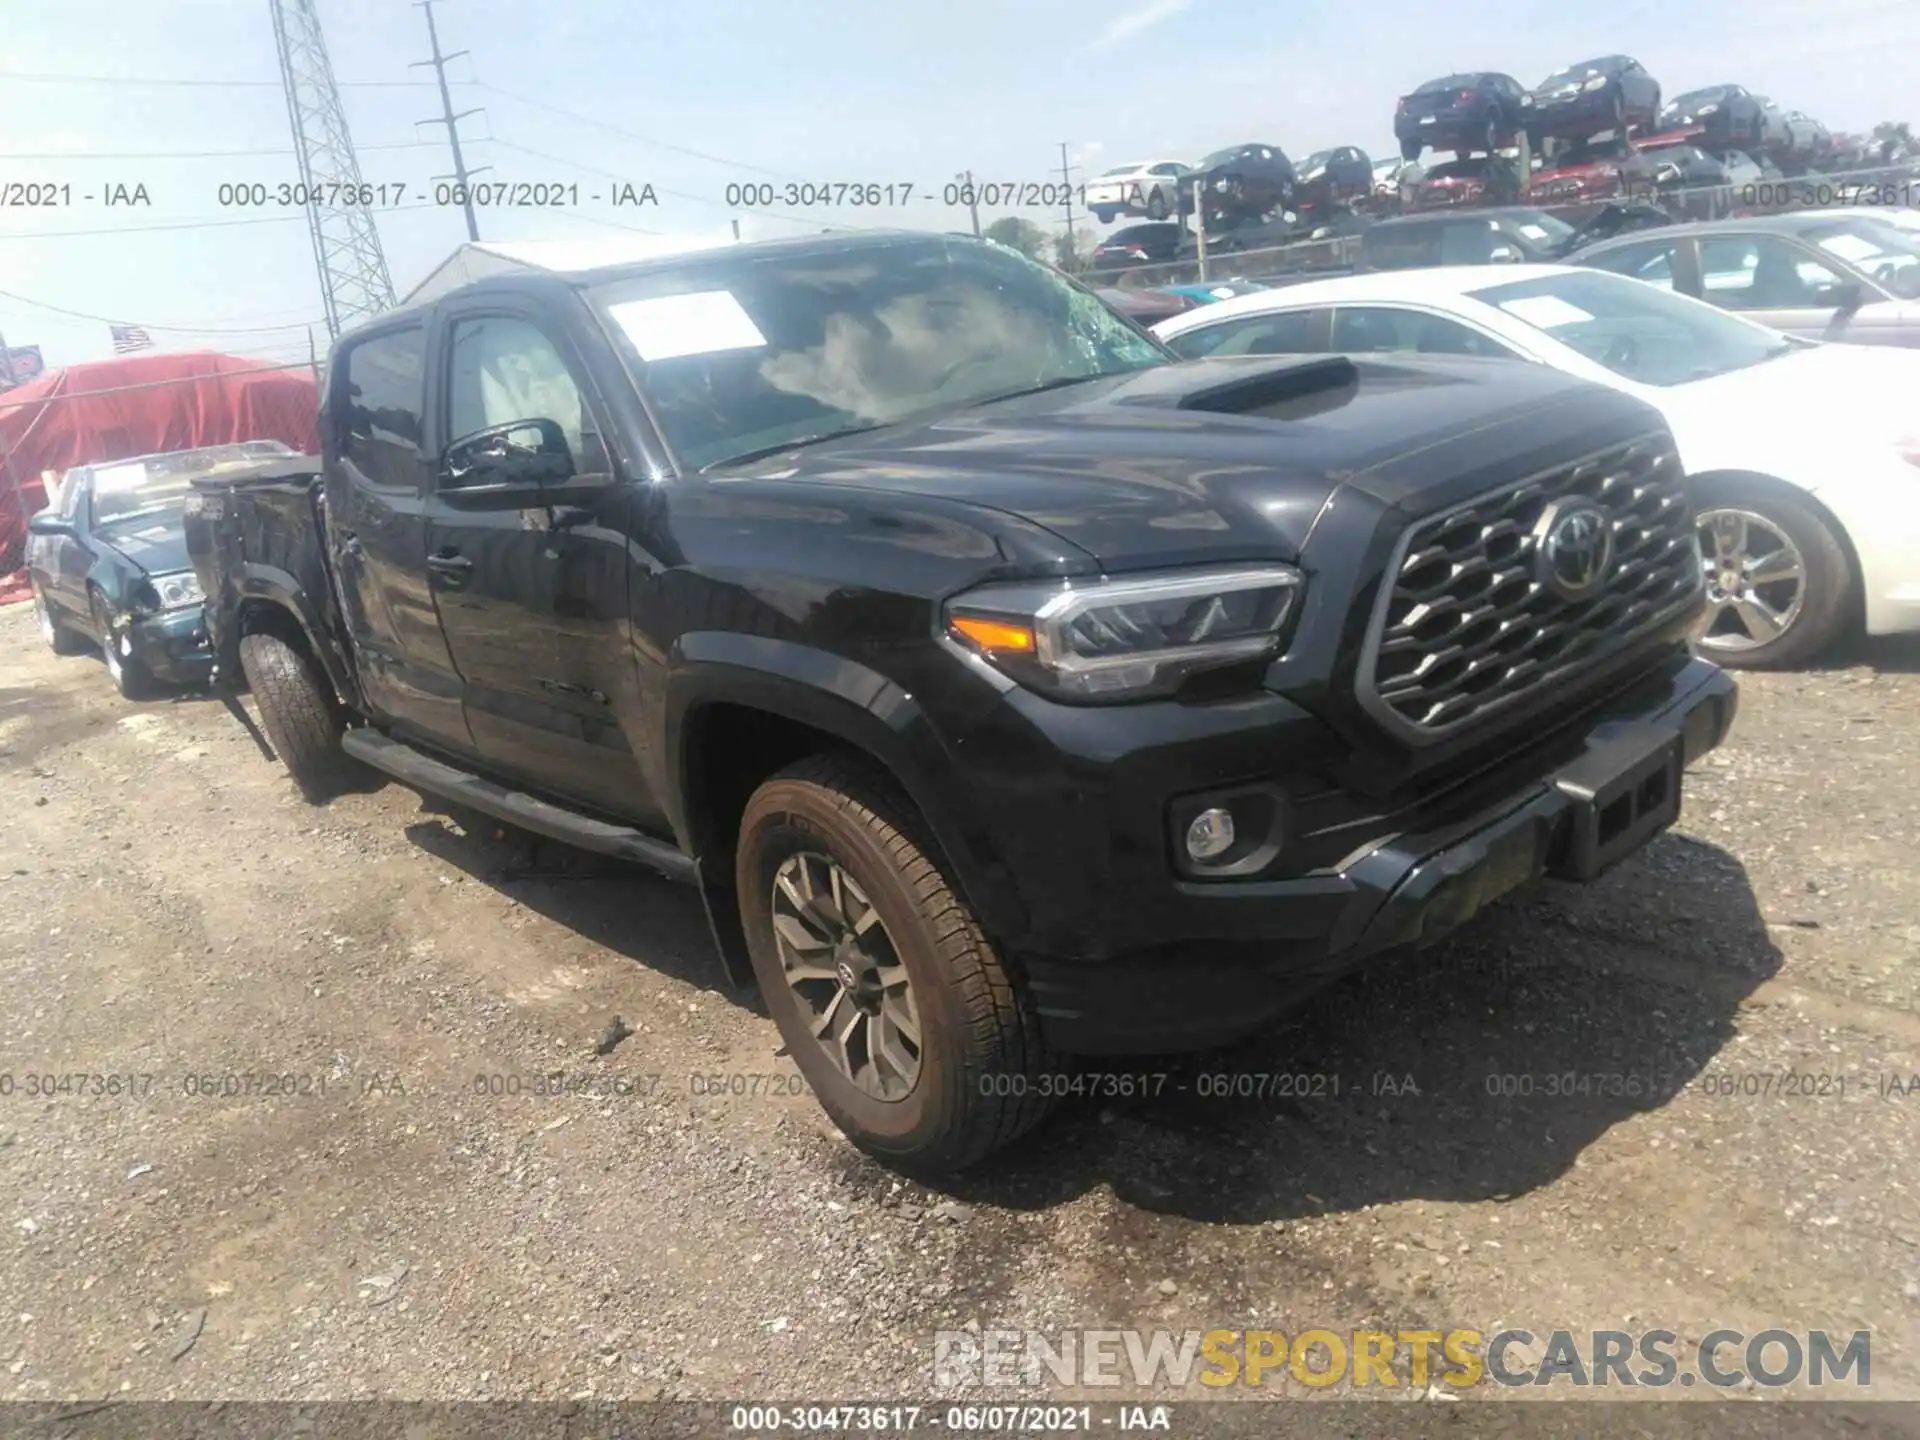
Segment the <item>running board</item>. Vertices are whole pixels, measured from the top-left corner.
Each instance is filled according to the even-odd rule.
[[[534,833],[585,849],[653,868],[674,881],[696,883],[696,861],[675,846],[620,825],[593,819],[524,793],[515,791],[443,762],[407,744],[369,728],[355,728],[342,737],[344,752],[412,787],[464,805]]]

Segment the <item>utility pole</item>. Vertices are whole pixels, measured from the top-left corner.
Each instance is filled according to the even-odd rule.
[[[469,241],[477,242],[480,238],[471,193],[470,177],[489,168],[484,166],[475,171],[468,170],[463,159],[457,121],[480,112],[477,108],[456,114],[453,110],[445,69],[446,61],[470,53],[464,50],[447,55],[441,53],[433,11],[434,0],[416,0],[416,4],[425,11],[432,52],[431,60],[413,63],[409,68],[431,65],[435,70],[443,108],[441,117],[416,123],[445,125],[449,140],[454,168],[452,177],[462,201]]]
[[[1072,199],[1072,170],[1068,158],[1068,142],[1060,142],[1061,160],[1061,171],[1065,192],[1065,218],[1068,253],[1077,256]]]
[[[978,239],[982,234],[978,210],[978,197],[974,186],[972,170],[967,170],[954,177],[964,188],[962,192],[966,197],[970,215],[973,235]]]

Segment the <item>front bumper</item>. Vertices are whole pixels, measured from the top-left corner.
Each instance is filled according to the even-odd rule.
[[[160,681],[183,685],[206,684],[213,672],[213,658],[202,606],[197,604],[170,611],[130,618],[116,626],[115,643],[123,643],[122,654]]]
[[[1407,829],[1378,831],[1355,844],[1340,861],[1286,879],[1186,881],[1172,874],[1162,850],[1157,883],[1137,854],[1112,856],[1107,886],[1080,895],[1078,944],[1022,952],[1022,963],[1050,1043],[1071,1054],[1154,1054],[1212,1047],[1252,1034],[1339,975],[1386,949],[1430,945],[1516,886],[1539,876],[1589,880],[1638,848],[1678,817],[1682,769],[1723,741],[1734,716],[1738,695],[1733,679],[1705,661],[1689,660],[1637,685],[1611,703],[1437,805],[1423,808]],[[1138,849],[1129,839],[1125,823],[1115,825],[1115,847]],[[1072,836],[1055,833],[1047,841],[1071,844]],[[1060,867],[1051,876],[1071,889]]]

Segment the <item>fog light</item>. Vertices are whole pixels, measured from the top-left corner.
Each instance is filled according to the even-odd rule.
[[[1224,808],[1211,808],[1203,811],[1193,819],[1187,828],[1185,842],[1188,855],[1196,861],[1208,861],[1226,853],[1235,843],[1235,826],[1231,813]]]

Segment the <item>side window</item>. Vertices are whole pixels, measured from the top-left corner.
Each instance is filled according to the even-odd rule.
[[[488,428],[539,419],[554,421],[564,435],[578,474],[604,473],[610,466],[584,397],[558,349],[543,331],[527,320],[510,316],[486,316],[459,320],[452,326],[448,372],[448,439],[456,442]]]
[[[1387,307],[1340,307],[1335,310],[1331,349],[1345,353],[1371,353],[1392,352],[1513,358],[1513,351],[1467,326],[1445,317]]]
[[[1176,176],[1183,172],[1184,167],[1176,163],[1166,162],[1152,166],[1150,173],[1161,176]]]
[[[372,484],[397,488],[421,487],[422,412],[424,393],[425,328],[415,328],[373,337],[354,346],[345,356],[338,399],[345,403],[345,459]]]
[[[1673,289],[1673,245],[1668,241],[1623,247],[1592,258],[1588,263],[1592,266],[1646,282],[1669,290]]]
[[[1196,329],[1171,338],[1167,343],[1181,357],[1268,355],[1310,353],[1310,311],[1293,311],[1284,313],[1255,316]]]
[[[1824,307],[1838,304],[1837,292],[1847,281],[1841,273],[1799,247],[1771,236],[1702,240],[1700,250],[1705,298],[1729,310]]]

